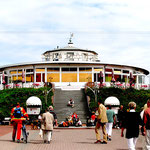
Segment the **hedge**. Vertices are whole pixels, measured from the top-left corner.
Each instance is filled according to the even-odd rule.
[[[124,106],[125,110],[128,109],[128,104],[130,101],[134,101],[137,105],[136,111],[140,111],[141,109],[150,97],[150,90],[139,90],[132,88],[124,89],[112,87],[108,88],[101,88],[97,89],[98,93],[97,91],[97,101],[100,99],[101,99],[104,104],[105,99],[109,97],[110,96],[114,96],[118,98],[120,102],[120,104]],[[94,109],[97,105],[97,103],[96,101],[95,103],[95,98],[94,94],[91,90],[87,88],[86,93],[90,98],[91,99],[90,108],[90,109]]]
[[[46,106],[45,99],[45,95],[44,91],[46,90],[50,90],[50,88],[45,89],[47,88],[46,87],[44,88],[37,88],[39,89],[33,88],[21,88],[9,89],[1,90],[0,93],[0,117],[1,119],[5,117],[9,117],[11,112],[11,109],[16,106],[16,103],[19,102],[21,106],[22,107],[26,108],[26,101],[29,97],[34,96],[36,96],[41,99],[42,103],[42,111],[44,111],[47,106],[52,105],[52,99],[53,93],[54,92],[50,91],[47,97],[47,104]]]

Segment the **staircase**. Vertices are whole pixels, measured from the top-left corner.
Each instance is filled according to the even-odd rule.
[[[60,121],[65,121],[66,117],[73,114],[73,112],[76,112],[82,122],[82,123],[86,123],[87,113],[88,115],[88,109],[85,96],[83,88],[82,90],[73,90],[69,91],[71,90],[66,91],[68,90],[55,89],[54,98],[54,111],[56,112],[58,120],[58,123],[62,122]],[[72,98],[74,101],[74,106],[73,108],[68,106],[67,107],[68,101]]]

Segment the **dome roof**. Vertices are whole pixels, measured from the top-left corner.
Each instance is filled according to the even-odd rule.
[[[115,97],[113,96],[109,96],[111,97],[106,98],[105,102],[104,100],[104,105],[120,105],[120,101]]]
[[[41,101],[38,97],[34,96],[32,96],[28,98],[26,102],[26,105],[28,106],[31,105],[29,106],[34,105],[42,105]]]

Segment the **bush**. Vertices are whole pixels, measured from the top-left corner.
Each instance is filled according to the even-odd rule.
[[[144,105],[150,97],[150,90],[138,90],[133,88],[123,89],[112,87],[108,88],[99,88],[97,94],[97,101],[100,99],[101,99],[104,104],[105,99],[109,97],[110,96],[114,96],[118,98],[120,102],[121,105],[124,105],[125,110],[126,109],[128,108],[128,104],[130,101],[134,101],[137,105],[137,109],[135,110],[139,111],[142,109],[140,108],[144,106]],[[95,106],[97,106],[97,102],[96,103],[95,101],[95,97],[93,92],[89,89],[87,89],[86,92],[87,95],[89,96],[91,100],[90,109],[94,109]]]
[[[50,90],[50,88],[37,88],[39,89],[31,88],[16,88],[14,89],[9,89],[1,90],[0,93],[0,118],[4,118],[5,117],[10,116],[11,110],[14,106],[15,107],[17,102],[19,102],[21,106],[22,107],[26,108],[26,101],[29,97],[34,96],[36,96],[40,98],[42,102],[42,110],[45,110],[46,107],[52,104],[52,100],[51,97],[53,96],[53,92],[52,91],[48,94],[47,101],[47,106],[45,102],[45,97],[44,90]]]

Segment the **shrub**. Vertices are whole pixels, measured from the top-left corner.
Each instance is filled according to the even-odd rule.
[[[45,95],[43,91],[46,89],[44,88],[37,88],[39,89],[31,88],[16,88],[14,89],[9,89],[1,90],[0,93],[0,118],[3,118],[7,116],[10,116],[11,110],[14,106],[15,107],[17,102],[19,102],[21,106],[22,107],[26,108],[26,101],[29,97],[34,96],[36,96],[40,98],[42,102],[42,110],[45,110],[46,107],[52,104],[52,100],[51,97],[53,96],[53,92],[51,91],[48,95],[47,100],[47,104],[46,106],[45,99]],[[50,88],[47,88],[47,90],[50,90]]]
[[[110,96],[114,96],[118,98],[120,102],[121,105],[124,105],[125,110],[126,109],[128,108],[128,104],[130,101],[134,101],[137,105],[137,109],[135,110],[139,111],[142,109],[140,108],[144,106],[144,105],[150,97],[150,90],[138,90],[133,88],[123,89],[112,87],[109,88],[101,88],[97,89],[97,100],[95,103],[95,97],[93,92],[89,89],[86,90],[86,94],[89,96],[91,100],[90,109],[96,109],[93,107],[97,106],[97,102],[100,98],[101,99],[103,103],[104,102],[106,98]]]

